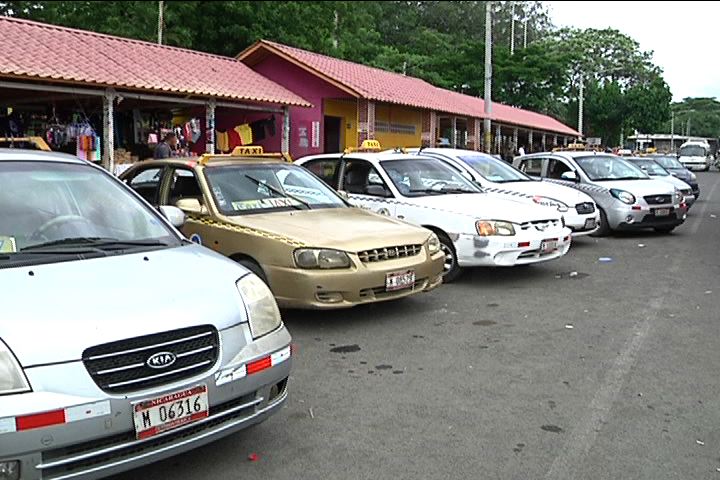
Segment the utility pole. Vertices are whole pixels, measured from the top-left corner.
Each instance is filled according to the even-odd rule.
[[[671,110],[671,126],[670,124],[671,130],[670,134],[671,140],[671,152],[675,153],[674,140],[674,130],[675,116],[675,112]]]
[[[688,138],[689,141],[690,131],[690,115],[688,115],[686,126],[686,135]]]
[[[511,2],[511,22],[510,45],[510,52],[512,56],[514,54],[515,40],[515,2]]]
[[[403,76],[406,76],[407,62],[408,61],[404,61],[403,63],[402,72]]]
[[[578,107],[578,129],[581,138],[583,135],[583,127],[584,93],[584,77],[581,71],[580,76]]]
[[[527,29],[528,23],[527,19],[525,19],[523,25],[524,30],[523,35],[523,48],[526,49],[527,47],[527,35],[528,31]]]
[[[335,10],[334,13],[334,28],[332,44],[334,49],[338,49],[338,33],[339,19],[339,15],[337,10]]]
[[[163,43],[164,18],[164,1],[159,1],[158,12],[158,44],[162,45]]]
[[[492,2],[488,1],[486,5],[485,34],[485,63],[484,67],[485,71],[484,80],[484,148],[487,153],[491,153],[491,120],[492,106],[491,102],[492,72],[492,11],[491,13]]]

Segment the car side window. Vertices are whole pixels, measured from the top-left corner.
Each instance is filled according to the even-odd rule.
[[[131,179],[126,179],[127,184],[148,202],[154,205],[158,204],[158,196],[163,167],[154,167],[138,170]]]
[[[519,169],[523,172],[529,175],[539,177],[542,175],[542,170],[543,158],[531,158],[522,160],[519,165]]]
[[[338,184],[338,180],[340,160],[339,158],[334,158],[332,159],[322,159],[314,160],[304,163],[302,166],[310,171],[335,190]]]
[[[202,191],[193,171],[183,168],[175,168],[171,173],[167,204],[175,206],[179,200],[186,199],[196,199],[202,204],[204,203],[203,198]]]
[[[562,174],[573,170],[566,162],[560,159],[553,158],[549,160],[546,177],[554,179],[562,179]]]
[[[378,172],[373,165],[364,160],[357,160],[351,159],[346,161],[344,172],[343,183],[342,189],[352,194],[358,194],[382,197],[391,197],[391,191]]]

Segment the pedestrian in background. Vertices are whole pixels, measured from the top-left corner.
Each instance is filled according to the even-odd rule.
[[[177,136],[172,132],[165,135],[164,139],[160,142],[159,142],[155,148],[154,155],[154,159],[161,159],[168,158],[172,157],[177,145],[178,141]]]

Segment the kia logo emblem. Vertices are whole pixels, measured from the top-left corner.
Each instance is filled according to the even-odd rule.
[[[146,361],[146,365],[151,368],[156,369],[161,369],[168,368],[176,362],[177,358],[175,354],[171,352],[158,352],[149,357]]]

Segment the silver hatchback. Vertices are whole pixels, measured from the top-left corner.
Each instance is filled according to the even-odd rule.
[[[71,156],[0,149],[0,303],[4,312],[0,324],[0,480],[99,478],[187,451],[259,422],[276,412],[287,398],[287,383],[291,365],[290,335],[284,327],[272,294],[261,280],[236,263],[184,239],[175,228],[183,223],[182,211],[165,206],[160,214],[108,172]]]

